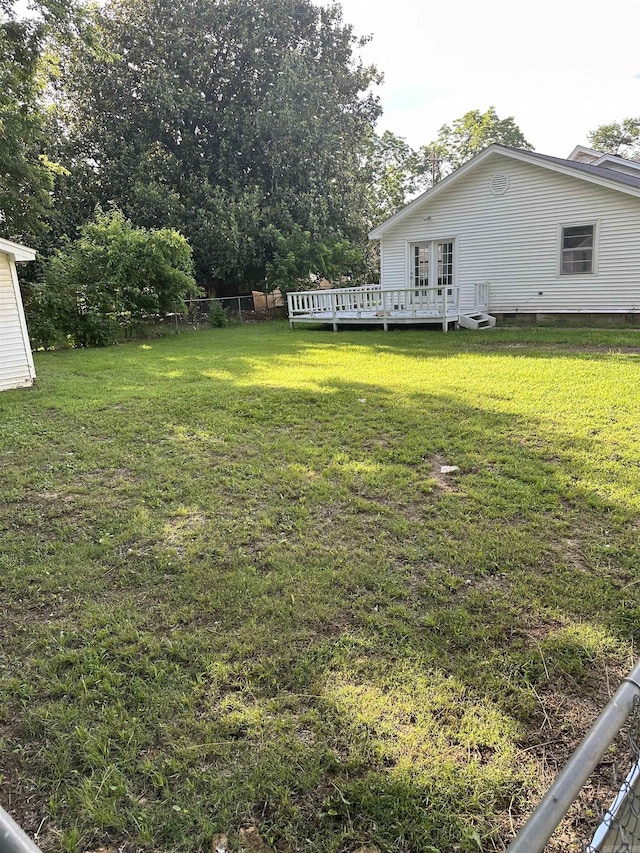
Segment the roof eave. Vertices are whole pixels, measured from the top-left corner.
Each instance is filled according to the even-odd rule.
[[[369,232],[369,240],[377,239],[401,221],[414,210],[426,201],[430,200],[462,177],[468,172],[474,169],[491,156],[495,154],[539,166],[564,175],[581,179],[594,184],[635,196],[640,198],[640,188],[618,182],[614,180],[580,171],[580,170],[547,161],[543,162],[535,157],[530,156],[528,151],[508,148],[495,143],[411,202],[391,217]]]
[[[12,257],[15,262],[28,262],[36,259],[36,251],[28,247],[0,237],[0,251]]]

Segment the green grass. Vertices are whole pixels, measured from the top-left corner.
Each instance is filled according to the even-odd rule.
[[[212,836],[225,832],[236,850],[242,828],[255,827],[265,843],[280,851],[351,852],[368,843],[389,852],[498,850],[539,795],[554,759],[574,746],[625,669],[640,635],[638,412],[640,408],[640,332],[524,329],[479,333],[295,331],[272,324],[224,329],[108,349],[38,354],[36,388],[0,394],[0,635],[0,745],[3,802],[46,849],[76,851],[127,844],[126,850],[210,851]],[[459,471],[441,477],[441,464],[458,465]]]

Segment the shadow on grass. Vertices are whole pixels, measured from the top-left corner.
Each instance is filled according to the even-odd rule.
[[[280,850],[348,851],[375,842],[383,851],[474,849],[500,843],[538,785],[534,748],[570,718],[569,709],[586,698],[604,705],[601,670],[619,667],[638,632],[636,506],[631,498],[636,474],[611,456],[609,437],[590,428],[611,414],[608,409],[549,420],[541,402],[557,403],[553,381],[521,413],[500,410],[501,400],[516,399],[521,379],[484,372],[447,377],[460,393],[430,389],[426,378],[380,371],[368,347],[350,343],[336,363],[335,349],[264,334],[254,353],[238,352],[241,337],[225,336],[214,355],[200,353],[192,339],[147,350],[62,354],[36,392],[1,399],[6,425],[3,442],[1,585],[8,606],[0,622],[5,652],[5,798],[34,803],[21,816],[33,832],[44,818],[43,847],[80,849],[129,840],[143,847],[174,850],[208,846],[212,834],[254,824]],[[564,706],[541,708],[545,692],[563,696]],[[611,494],[605,460],[625,488]],[[353,366],[357,381],[345,378],[344,363],[360,352]],[[447,477],[439,469],[448,462],[460,468]]]

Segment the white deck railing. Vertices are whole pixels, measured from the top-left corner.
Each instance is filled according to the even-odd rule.
[[[489,311],[489,300],[490,282],[488,281],[475,283],[475,304],[474,311]]]
[[[348,288],[299,292],[292,292],[287,295],[290,319],[308,317],[320,319],[339,320],[376,318],[381,319],[398,317],[409,318],[431,318],[435,319],[458,316],[459,312],[459,287],[420,287],[384,289],[380,286],[370,286],[359,288]]]

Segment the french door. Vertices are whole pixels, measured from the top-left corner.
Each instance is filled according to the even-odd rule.
[[[411,249],[411,286],[417,290],[427,288],[438,288],[437,295],[441,296],[445,288],[448,297],[453,294],[454,278],[454,241],[430,241],[412,244]]]

